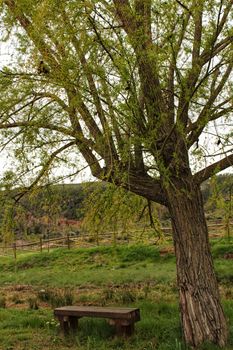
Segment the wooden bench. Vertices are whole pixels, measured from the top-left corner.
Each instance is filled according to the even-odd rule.
[[[58,308],[54,309],[54,314],[58,319],[60,323],[61,329],[64,335],[77,331],[78,323],[78,319],[85,317],[92,317],[107,318],[109,323],[115,326],[116,334],[118,335],[129,336],[133,334],[134,330],[134,323],[140,320],[140,310],[136,308],[105,307],[98,307],[92,306],[88,307],[80,306],[66,306]]]

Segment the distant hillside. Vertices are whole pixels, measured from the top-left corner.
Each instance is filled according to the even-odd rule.
[[[18,203],[15,202],[14,198],[19,191],[20,190],[16,189],[7,193],[6,191],[1,193],[0,210],[0,230],[2,238],[5,237],[7,241],[10,241],[15,234],[46,234],[48,231],[53,232],[59,232],[67,226],[72,226],[72,230],[77,230],[78,224],[83,217],[83,200],[96,184],[90,183],[84,183],[82,184],[73,184],[55,185],[36,190],[22,197]]]
[[[89,183],[55,185],[40,189],[30,194],[24,196],[17,205],[12,198],[15,196],[17,190],[8,193],[4,192],[1,193],[0,210],[0,228],[2,236],[11,236],[15,234],[45,234],[48,230],[51,232],[56,232],[60,231],[68,226],[70,230],[77,231],[84,216],[84,204],[88,196],[95,191],[97,191],[96,202],[103,195],[108,198],[105,194],[110,185],[98,182],[93,182]],[[233,192],[233,174],[218,175],[213,179],[209,180],[203,184],[202,189],[207,215],[213,217],[223,217],[227,215],[231,215],[230,211],[233,204],[231,204]],[[157,206],[156,212],[159,216],[159,220],[165,220],[169,218],[166,210]],[[88,204],[90,208],[98,203],[92,203],[91,200]]]

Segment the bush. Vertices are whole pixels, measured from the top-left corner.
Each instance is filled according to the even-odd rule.
[[[30,298],[28,299],[29,309],[32,310],[38,310],[39,308],[37,301],[37,298]]]

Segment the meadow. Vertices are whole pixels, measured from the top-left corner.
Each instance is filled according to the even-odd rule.
[[[108,350],[112,349],[165,350],[176,350],[189,349],[183,344],[179,317],[178,298],[176,284],[175,257],[169,249],[171,243],[166,243],[167,253],[161,256],[161,247],[153,245],[125,245],[105,247],[66,249],[56,249],[49,252],[20,254],[16,261],[10,256],[0,257],[0,350],[34,350],[73,349],[86,350],[91,349]],[[141,321],[136,324],[136,330],[134,335],[128,339],[115,337],[113,330],[103,319],[93,319],[83,318],[80,322],[77,335],[64,338],[59,332],[58,324],[53,315],[53,308],[64,304],[118,306],[126,306],[139,307],[141,311]],[[211,243],[216,272],[218,277],[223,304],[229,323],[229,342],[225,350],[233,350],[233,278],[232,259],[227,259],[233,251],[232,246],[232,241],[216,240]],[[213,345],[206,344],[201,347],[202,350],[219,349]]]

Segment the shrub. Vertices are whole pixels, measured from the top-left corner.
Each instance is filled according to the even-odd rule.
[[[30,298],[28,299],[29,309],[32,310],[38,310],[39,308],[37,300],[37,298]]]

